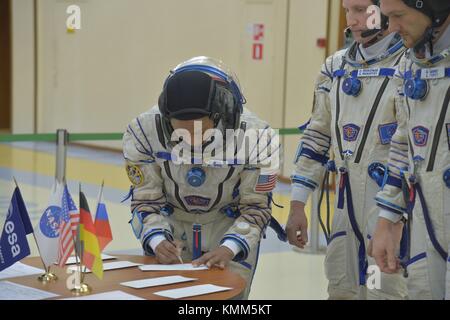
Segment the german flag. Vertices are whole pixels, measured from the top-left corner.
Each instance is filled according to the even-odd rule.
[[[103,276],[103,263],[102,263],[100,247],[95,228],[86,198],[82,191],[80,191],[80,216],[79,229],[80,235],[79,235],[82,248],[83,248],[83,264],[88,268],[101,280]]]

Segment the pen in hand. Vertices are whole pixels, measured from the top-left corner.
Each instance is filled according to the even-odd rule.
[[[171,240],[169,239],[171,238],[166,235],[166,240],[176,248],[176,249],[180,251],[176,244]],[[178,255],[177,253],[177,257],[181,264],[185,264],[184,263],[181,257],[181,256],[180,252]]]

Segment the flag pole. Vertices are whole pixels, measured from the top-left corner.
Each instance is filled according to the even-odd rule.
[[[76,267],[75,272],[79,272],[78,268],[79,266],[79,262],[78,255],[79,253],[77,249],[77,242],[75,238],[76,237],[72,237],[73,243],[74,241],[75,253],[75,261],[76,261],[75,265]],[[80,277],[80,284],[78,285],[81,285],[81,274]]]
[[[75,256],[76,267],[77,265],[78,267],[79,261],[79,253],[77,243],[78,239],[79,240],[77,236],[75,236],[72,232],[72,238],[74,246]],[[78,226],[77,229],[79,228]]]
[[[84,251],[84,243],[82,244],[80,240],[80,247],[81,253],[80,260],[81,258],[80,269],[81,283],[85,282],[84,281],[84,272],[86,272],[86,268],[85,268],[83,273]],[[79,193],[81,197],[81,182],[79,185]],[[80,203],[80,212],[81,210],[81,201]],[[81,218],[81,213],[80,215],[80,220]]]
[[[79,248],[77,244],[79,241],[79,224],[78,222],[76,234],[75,236],[72,230],[72,238],[74,246],[75,254],[75,259],[76,265],[75,263],[76,268],[75,272],[79,271],[77,270],[79,265]],[[80,283],[77,285],[81,285],[81,275],[80,273],[79,280],[80,278]]]
[[[80,266],[80,270],[81,282],[85,281],[84,280],[84,274],[83,269],[84,257],[83,259],[84,253],[84,243],[80,243],[81,256],[80,259],[81,259]]]
[[[13,175],[13,179],[17,188],[19,188],[18,184],[14,176]]]
[[[79,238],[78,240],[79,242],[80,256],[80,263],[79,267],[80,277],[80,286],[83,281],[82,274],[83,254],[84,255],[83,249],[83,245],[80,238],[80,233],[79,236],[78,234]],[[81,183],[79,183],[79,199],[80,217],[80,221],[81,219]]]
[[[101,187],[97,201],[96,212],[98,212],[99,205],[103,195],[104,183],[104,178],[102,181]],[[94,226],[97,218],[97,215],[95,215],[94,224]],[[101,253],[102,255],[101,247],[100,249],[100,259],[101,257]],[[97,237],[98,239],[98,234]]]
[[[47,267],[42,257],[42,255],[40,251],[39,245],[35,235],[34,230],[33,231],[33,237],[35,241],[39,255],[41,261],[43,265],[45,273],[39,276],[38,279],[41,282],[45,283],[53,281],[55,281],[58,279],[57,276],[51,273],[50,272],[50,267]],[[15,184],[18,189],[20,189],[18,185],[17,181],[13,175],[13,179]]]
[[[47,266],[49,267],[45,269],[46,273],[38,277],[38,281],[43,282],[41,283],[46,283],[58,280],[58,278],[54,273],[50,272],[50,267],[52,266]],[[39,253],[40,251],[39,247],[37,241],[33,231],[33,235],[35,239],[36,243],[38,247]],[[41,255],[41,257],[41,258],[45,267],[45,263],[43,260]]]
[[[83,264],[84,248],[84,246],[80,239],[77,240],[79,240],[80,248],[80,262],[79,267],[80,279],[80,283],[79,287],[76,287],[71,290],[72,293],[77,296],[81,295],[85,295],[90,293],[92,292],[92,288],[84,282],[84,276],[82,268]],[[81,183],[79,183],[79,198],[81,198]],[[80,221],[81,219],[81,200],[79,204],[80,216]]]
[[[81,272],[80,277],[80,288],[76,289],[72,289],[72,292],[76,295],[81,295],[90,294],[92,291],[92,289],[88,284],[84,283],[85,274],[86,270],[86,266],[84,271],[85,272]],[[84,249],[84,245],[82,244],[80,245],[81,249],[81,255],[80,260],[81,258],[80,266],[80,270],[82,271],[83,263]]]

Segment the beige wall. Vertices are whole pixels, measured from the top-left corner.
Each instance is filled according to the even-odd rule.
[[[83,0],[77,1],[46,0],[38,2],[38,85],[37,132],[52,132],[59,128],[65,128],[72,132],[122,132],[130,120],[156,103],[164,80],[171,67],[188,58],[198,55],[208,55],[222,59],[237,73],[247,99],[249,108],[271,123],[273,127],[295,127],[306,121],[310,114],[314,81],[327,50],[316,47],[316,39],[327,36],[327,24],[328,2],[339,2],[332,0],[137,0]],[[31,132],[33,127],[25,124],[34,120],[32,116],[24,122],[16,116],[25,108],[32,109],[33,92],[28,80],[34,76],[28,55],[27,64],[23,65],[22,71],[16,68],[14,74],[23,76],[25,89],[22,97],[17,93],[23,86],[18,79],[15,83],[14,123],[24,123],[20,130]],[[254,23],[265,23],[264,58],[261,62],[253,60],[251,47],[253,42],[251,28]],[[69,34],[65,27],[67,16],[66,9],[69,4],[78,4],[81,8],[82,29]],[[15,21],[27,20],[23,28],[15,31],[14,39],[24,41],[15,46],[29,47],[33,39],[23,37],[22,33],[32,36],[33,26],[27,16],[33,16],[32,11],[24,11]],[[289,177],[298,137],[286,137],[284,175]],[[120,143],[99,142],[103,146],[120,147]],[[31,4],[33,0],[19,0],[12,3],[26,3]],[[329,46],[337,41],[334,34]],[[19,132],[19,126],[15,125],[14,132]],[[26,78],[20,73],[26,71]]]
[[[282,126],[281,104],[283,92],[284,64],[286,0],[267,1],[211,0],[191,0],[187,1],[171,0],[114,0],[72,1],[81,7],[82,29],[73,33],[67,33],[65,26],[67,2],[47,0],[39,3],[39,77],[38,132],[51,132],[62,126],[73,132],[110,132],[123,131],[130,120],[156,103],[163,83],[171,67],[188,58],[198,55],[207,55],[222,59],[238,74],[250,108],[262,117],[271,120],[272,126]],[[253,61],[251,56],[252,34],[248,31],[251,23],[264,23],[266,27],[264,61]]]
[[[328,31],[328,54],[330,55],[337,51],[337,50],[341,49],[341,44],[339,43],[340,37],[344,32],[341,28],[340,23],[342,7],[342,0],[328,0],[329,4]]]
[[[34,69],[34,21],[33,0],[16,0],[11,1],[12,45],[12,133],[33,133],[35,116],[34,111],[35,102],[34,93],[35,76]]]
[[[315,79],[325,58],[326,53],[326,49],[317,47],[315,42],[319,38],[326,38],[327,34],[327,18],[328,0],[318,0],[312,1],[296,0],[292,0],[290,6],[289,19],[290,23],[289,30],[289,42],[287,54],[287,59],[285,120],[284,127],[297,127],[303,124],[309,119],[311,114]],[[293,169],[293,161],[299,140],[299,136],[286,136],[284,139],[285,160],[283,174],[285,176],[289,176]]]

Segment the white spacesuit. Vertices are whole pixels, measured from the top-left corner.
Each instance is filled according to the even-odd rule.
[[[221,245],[225,245],[232,250],[235,256],[229,267],[243,277],[247,282],[247,287],[242,297],[247,299],[258,259],[260,241],[265,232],[267,226],[276,223],[271,216],[271,192],[276,183],[276,171],[264,172],[263,167],[248,161],[243,164],[193,162],[188,164],[177,164],[173,158],[174,145],[167,134],[164,122],[164,98],[167,82],[160,98],[159,105],[142,114],[131,122],[123,138],[123,152],[126,160],[128,176],[133,184],[131,191],[132,197],[131,208],[133,215],[131,222],[134,233],[141,242],[146,254],[153,255],[156,247],[162,239],[178,240],[184,243],[182,255],[183,260],[190,261]],[[224,121],[238,121],[230,127],[237,127],[247,131],[254,129],[262,129],[258,132],[272,132],[268,124],[246,109],[242,108],[243,98],[240,92],[230,90],[225,92],[221,89],[233,87],[238,90],[237,82],[230,74],[225,72],[220,63],[205,57],[197,57],[177,66],[168,79],[184,72],[203,72],[212,76],[215,94],[211,100],[213,104],[218,102],[223,104],[220,94],[226,94],[230,91],[235,95],[227,115],[233,120],[222,118],[220,125],[225,126]],[[278,231],[283,232],[278,224]]]
[[[427,51],[425,56],[418,58],[414,49],[410,49],[400,62],[397,82],[399,90],[397,101],[402,114],[397,131],[392,139],[392,145],[389,157],[389,181],[375,199],[381,208],[380,216],[397,223],[403,216],[408,219],[409,232],[405,232],[403,245],[410,243],[409,253],[402,262],[408,273],[408,286],[409,294],[412,299],[450,299],[450,264],[448,254],[450,243],[450,116],[449,110],[450,94],[450,27],[448,27],[433,46],[434,54],[431,54],[428,42],[424,45]],[[447,16],[450,9],[448,2],[442,1],[442,5],[447,6]],[[411,1],[410,6],[415,6]]]
[[[314,106],[312,117],[301,138],[295,160],[296,168],[291,177],[292,183],[292,199],[305,203],[310,193],[321,184],[326,170],[330,149],[334,153],[338,179],[334,214],[331,232],[327,238],[328,244],[325,263],[326,276],[329,281],[328,291],[330,299],[404,299],[407,295],[405,282],[401,275],[392,275],[382,274],[381,287],[369,291],[365,288],[368,264],[375,263],[367,259],[366,248],[377,218],[377,209],[374,197],[382,183],[391,138],[397,126],[397,111],[394,105],[394,95],[396,87],[392,80],[395,70],[405,49],[398,34],[390,34],[366,49],[355,42],[349,49],[340,51],[327,58],[316,83]]]

